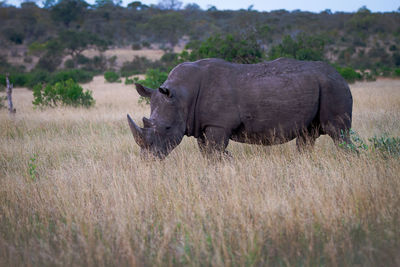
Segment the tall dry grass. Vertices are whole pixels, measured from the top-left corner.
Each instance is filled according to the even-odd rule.
[[[0,265],[82,265],[86,266],[185,265],[266,265],[274,266],[313,265],[341,266],[345,265],[382,266],[400,266],[400,158],[383,156],[373,151],[367,151],[358,155],[336,149],[329,137],[320,137],[313,151],[299,154],[293,142],[281,146],[265,147],[231,143],[229,149],[234,157],[231,161],[212,162],[201,157],[193,138],[186,138],[165,161],[145,162],[139,159],[139,149],[129,131],[125,116],[129,111],[137,121],[149,112],[149,107],[137,104],[138,96],[131,86],[105,84],[101,78],[96,78],[94,82],[85,86],[95,91],[96,107],[91,109],[62,108],[41,110],[31,109],[32,93],[24,89],[15,90],[14,99],[18,114],[12,120],[4,110],[0,114]],[[351,86],[354,100],[353,128],[364,138],[385,133],[400,137],[400,80],[355,84]]]

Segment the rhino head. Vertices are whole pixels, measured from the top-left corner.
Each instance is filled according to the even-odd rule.
[[[130,128],[136,142],[141,148],[141,156],[151,155],[160,159],[162,159],[168,155],[181,141],[185,133],[185,122],[184,115],[182,111],[182,107],[178,96],[172,89],[162,86],[157,90],[147,88],[139,84],[136,84],[136,89],[141,96],[150,98],[151,113],[150,119],[143,117],[143,128],[139,127],[128,114],[127,117]]]

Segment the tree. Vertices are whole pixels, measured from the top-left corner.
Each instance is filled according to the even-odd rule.
[[[56,0],[46,0],[42,1],[43,8],[45,9],[49,9],[53,7],[56,3]]]
[[[62,43],[62,48],[65,53],[71,55],[71,56],[75,62],[77,57],[85,50],[92,46],[101,51],[107,50],[108,43],[94,34],[87,32],[81,31],[83,32],[68,30],[60,33],[58,40],[61,45]]]
[[[147,5],[143,4],[139,1],[136,1],[129,3],[127,6],[128,9],[140,10],[144,10],[150,8]]]
[[[177,43],[182,34],[185,27],[185,22],[184,18],[181,13],[175,12],[169,12],[165,14],[156,15],[151,18],[147,25],[147,29],[149,30],[159,38],[163,39],[168,42],[173,46]]]
[[[63,23],[66,27],[69,27],[70,23],[77,20],[78,19],[83,17],[88,5],[85,1],[81,0],[60,0],[51,10],[51,15],[54,21],[58,21]]]
[[[181,1],[177,0],[160,0],[157,6],[161,9],[168,10],[179,10],[182,6],[183,3]]]
[[[201,9],[199,5],[195,3],[189,3],[185,6],[185,10],[194,11],[200,11]]]
[[[121,5],[122,1],[123,0],[96,0],[94,6],[97,8],[113,8],[113,7]]]

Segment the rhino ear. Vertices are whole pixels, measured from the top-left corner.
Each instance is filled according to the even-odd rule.
[[[165,95],[170,98],[172,97],[172,93],[170,89],[160,87],[159,90],[159,92]]]
[[[144,97],[151,97],[152,93],[156,91],[152,89],[151,89],[141,85],[142,84],[136,83],[135,82],[136,89],[139,94],[140,95]]]

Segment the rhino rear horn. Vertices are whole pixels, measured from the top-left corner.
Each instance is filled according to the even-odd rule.
[[[143,122],[144,128],[150,128],[154,127],[154,122],[151,120],[145,117],[142,118]]]
[[[156,91],[150,88],[148,88],[138,83],[135,83],[136,89],[139,94],[140,95],[144,97],[151,97],[152,93]]]
[[[141,128],[137,125],[135,123],[132,119],[128,113],[127,116],[127,117],[130,128],[134,138],[136,142],[140,147],[144,147],[146,143],[145,140],[143,129]]]

